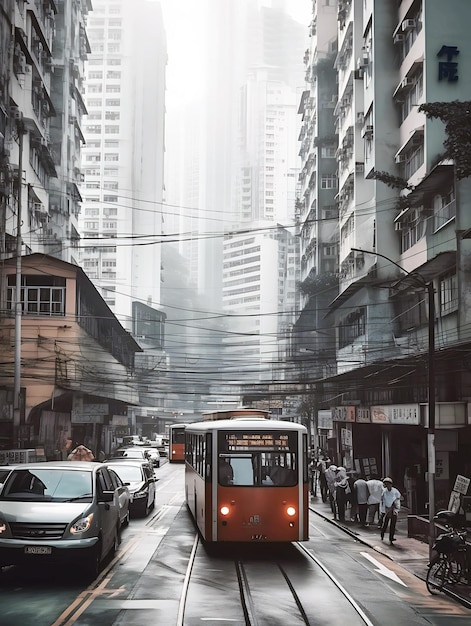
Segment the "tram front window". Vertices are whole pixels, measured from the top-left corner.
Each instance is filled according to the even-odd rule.
[[[292,453],[274,453],[260,452],[262,453],[219,455],[219,483],[223,485],[252,486],[293,486],[297,484],[296,463],[296,456]]]

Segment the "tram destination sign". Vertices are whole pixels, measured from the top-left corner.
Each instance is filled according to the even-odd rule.
[[[222,433],[229,452],[256,451],[294,451],[295,433],[277,432],[252,432],[248,433],[244,432],[232,432],[228,431]],[[291,440],[294,434],[294,441]]]

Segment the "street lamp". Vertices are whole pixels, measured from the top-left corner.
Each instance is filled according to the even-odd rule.
[[[428,469],[429,529],[428,538],[430,559],[432,555],[432,549],[435,536],[435,524],[434,520],[435,502],[435,469],[436,465],[435,452],[435,360],[434,356],[435,350],[435,294],[433,281],[426,281],[422,275],[416,272],[412,273],[407,271],[397,263],[388,257],[377,252],[355,248],[351,248],[352,251],[375,255],[380,257],[388,261],[397,267],[408,276],[410,276],[417,280],[420,287],[426,290],[428,301],[428,420],[427,437]]]

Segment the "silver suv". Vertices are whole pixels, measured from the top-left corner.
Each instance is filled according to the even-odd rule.
[[[17,465],[6,478],[0,494],[0,566],[29,564],[33,562],[50,564],[58,562],[83,566],[81,570],[88,578],[96,576],[105,557],[115,552],[120,540],[119,494],[106,467],[94,462],[53,461],[34,464]]]

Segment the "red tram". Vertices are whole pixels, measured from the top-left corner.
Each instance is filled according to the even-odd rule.
[[[184,462],[185,458],[185,429],[188,424],[173,424],[169,426],[169,450],[168,454],[169,462]]]
[[[308,483],[307,460],[307,431],[304,426],[288,422],[258,418],[206,421],[187,425],[185,432],[186,447],[185,466],[185,489],[187,505],[204,540],[211,542],[287,542],[308,540]]]

